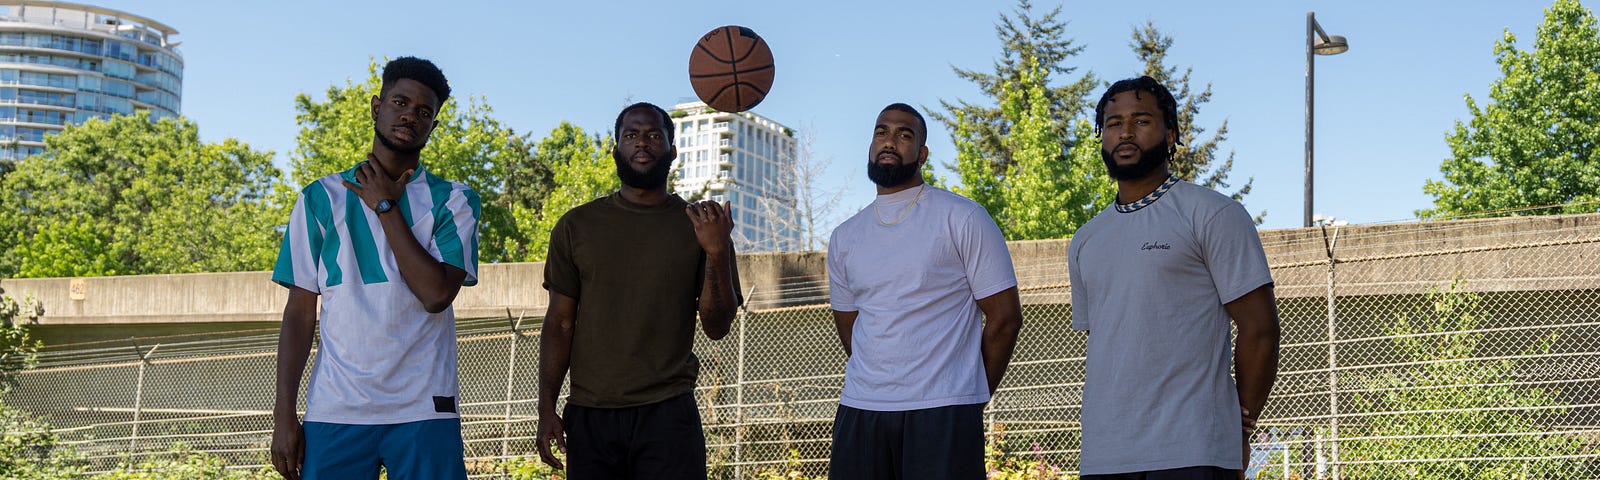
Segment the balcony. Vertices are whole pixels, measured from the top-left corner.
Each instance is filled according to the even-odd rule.
[[[0,104],[7,105],[16,105],[43,110],[69,113],[75,111],[77,108],[73,106],[61,105],[53,103],[48,103],[19,98],[12,100],[0,100]]]
[[[731,140],[728,138],[721,138],[718,143],[720,150],[725,151],[732,151],[733,148]],[[723,154],[725,163],[727,155]]]

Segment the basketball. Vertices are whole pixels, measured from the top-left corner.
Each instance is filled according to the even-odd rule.
[[[689,61],[689,77],[696,95],[714,110],[726,112],[740,112],[748,110],[759,104],[769,92],[774,80],[773,56],[767,43],[750,28],[730,25],[716,28],[703,35],[692,51]]]

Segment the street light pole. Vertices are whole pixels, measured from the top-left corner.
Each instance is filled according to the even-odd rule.
[[[1344,36],[1328,36],[1316,21],[1313,12],[1308,12],[1306,19],[1306,62],[1305,125],[1304,219],[1303,227],[1313,227],[1314,162],[1313,157],[1314,134],[1313,130],[1314,114],[1314,55],[1334,55],[1348,51],[1348,44]]]
[[[1308,12],[1307,16],[1305,89],[1305,133],[1304,156],[1305,160],[1304,171],[1304,227],[1312,227],[1314,179],[1313,178],[1313,127],[1314,117],[1313,113],[1314,103],[1314,32],[1316,25],[1313,12]]]

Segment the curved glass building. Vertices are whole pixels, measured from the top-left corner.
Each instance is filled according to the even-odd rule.
[[[183,61],[176,48],[176,30],[159,22],[120,11],[69,2],[0,0],[0,158],[19,158],[43,152],[43,136],[59,132],[65,126],[93,118],[148,110],[153,118],[178,117],[180,110]]]

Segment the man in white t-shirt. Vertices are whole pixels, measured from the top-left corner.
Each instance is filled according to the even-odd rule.
[[[1176,101],[1167,89],[1149,76],[1115,82],[1102,97],[1096,109],[1104,162],[1118,185],[1117,201],[1080,228],[1070,241],[1068,264],[1071,282],[1072,328],[1088,331],[1080,469],[1084,480],[1214,480],[1242,478],[1251,433],[1276,376],[1279,330],[1272,280],[1258,234],[1248,213],[1239,203],[1210,189],[1177,179],[1169,173],[1168,162],[1178,142]],[[1237,349],[1231,345],[1230,320],[1238,329]]]
[[[974,479],[984,477],[983,410],[1008,365],[1023,321],[1012,262],[1000,230],[982,206],[951,192],[922,183],[921,168],[928,159],[926,122],[914,108],[898,102],[880,111],[869,150],[868,176],[878,187],[875,202],[833,230],[827,256],[831,303],[839,336],[848,358],[844,388],[835,420],[829,478],[836,480],[867,479]]]
[[[466,479],[459,412],[455,321],[451,304],[461,288],[477,283],[479,196],[465,185],[441,179],[422,166],[419,158],[450,90],[444,75],[430,61],[404,56],[385,65],[379,95],[372,97],[370,113],[375,125],[371,153],[349,170],[320,178],[302,189],[290,217],[271,280],[289,288],[278,350],[271,461],[276,470],[290,480],[377,480],[381,466],[393,478]],[[320,342],[306,395],[304,425],[295,412],[300,381],[319,322]]]

